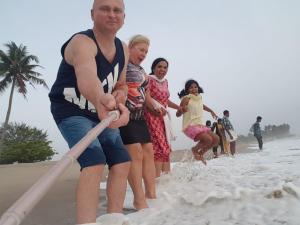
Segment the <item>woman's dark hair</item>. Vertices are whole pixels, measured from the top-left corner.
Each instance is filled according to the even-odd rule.
[[[191,79],[187,81],[186,80],[185,87],[185,88],[178,93],[179,98],[181,98],[189,94],[188,91],[188,90],[192,84],[196,84],[198,88],[198,93],[204,93],[203,89],[201,88],[196,80]]]
[[[168,61],[164,58],[159,57],[161,58],[156,58],[153,62],[151,67],[151,71],[150,75],[154,75],[154,71],[156,66],[162,61],[165,61],[167,64],[168,67],[169,65]]]

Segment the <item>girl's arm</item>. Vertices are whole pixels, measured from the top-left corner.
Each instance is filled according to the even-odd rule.
[[[156,116],[160,116],[161,115],[161,111],[156,105],[154,102],[153,98],[151,97],[149,88],[147,88],[146,91],[146,106],[148,110]]]
[[[177,110],[180,109],[180,106],[173,102],[169,100],[168,101],[167,105],[168,103],[168,107],[172,108]]]
[[[204,110],[211,113],[212,117],[215,119],[217,119],[218,118],[216,114],[215,115],[214,111],[210,109],[210,108],[205,105],[203,105],[203,110]]]
[[[152,96],[151,98],[149,87],[148,87],[145,92],[145,100],[146,106],[151,112],[155,110],[155,106],[153,100]]]
[[[176,116],[179,117],[186,112],[187,112],[187,106],[189,102],[190,98],[186,97],[185,97],[181,100],[180,107],[181,108],[177,109]]]
[[[150,89],[150,87],[149,82],[150,84],[149,76],[145,74],[145,78],[149,81],[148,82],[145,92],[146,92],[145,95],[146,106],[149,111],[156,116],[164,116],[166,113],[166,111],[164,107],[160,107],[155,101],[151,96]]]

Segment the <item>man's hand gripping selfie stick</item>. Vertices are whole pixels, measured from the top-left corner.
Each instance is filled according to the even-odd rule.
[[[27,216],[37,203],[38,203],[67,168],[69,166],[79,157],[90,144],[94,140],[95,140],[104,129],[109,126],[110,123],[118,119],[120,114],[119,111],[113,111],[109,113],[108,117],[104,119],[95,127],[88,132],[76,145],[71,148],[69,152],[65,154],[59,162],[55,165],[45,174],[26,192],[1,216],[0,225],[19,225],[23,220]]]

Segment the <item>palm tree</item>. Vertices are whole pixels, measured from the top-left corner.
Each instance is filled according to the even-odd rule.
[[[38,72],[33,70],[37,68],[42,66],[38,65],[39,61],[37,57],[33,55],[28,55],[27,47],[22,45],[18,46],[13,42],[10,42],[4,45],[9,49],[6,53],[0,49],[0,78],[3,77],[3,78],[0,82],[0,94],[3,93],[11,84],[8,109],[3,127],[4,131],[7,126],[9,119],[11,111],[13,95],[15,89],[26,98],[27,90],[27,83],[34,87],[34,84],[42,85],[48,89],[48,87],[45,80],[38,78],[42,75]],[[32,65],[31,62],[37,63]]]

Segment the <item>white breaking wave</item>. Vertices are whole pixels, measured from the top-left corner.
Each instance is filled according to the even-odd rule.
[[[234,157],[222,157],[209,161],[206,167],[200,162],[183,162],[174,164],[172,170],[172,174],[164,175],[159,179],[157,189],[158,195],[158,199],[149,203],[150,208],[126,215],[123,224],[138,225],[233,225],[300,225],[300,139],[285,139],[270,142],[265,144],[263,151],[246,154],[239,154]],[[132,194],[127,191],[127,202],[132,200]],[[99,217],[99,221],[105,217]]]

